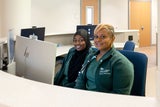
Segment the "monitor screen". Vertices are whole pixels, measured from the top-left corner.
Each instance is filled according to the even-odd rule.
[[[45,31],[45,27],[34,28],[33,26],[33,28],[29,28],[21,29],[21,36],[28,37],[30,37],[30,35],[36,35],[38,40],[40,40],[44,41]]]
[[[90,37],[90,40],[93,40],[94,38],[94,30],[96,26],[97,25],[77,25],[77,32],[79,29],[83,29],[87,30]]]

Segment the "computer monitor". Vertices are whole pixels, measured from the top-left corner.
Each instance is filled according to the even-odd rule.
[[[87,30],[90,37],[89,36],[90,40],[93,40],[94,38],[94,30],[97,25],[92,25],[88,24],[90,25],[77,25],[77,32],[79,29],[83,29]]]
[[[21,36],[28,37],[30,37],[30,35],[34,35],[38,37],[37,39],[40,40],[44,41],[45,33],[45,27],[41,27],[37,28],[38,27],[33,27],[31,28],[27,28],[21,29]]]
[[[18,36],[16,37],[15,52],[16,72],[16,75],[22,77],[37,81],[44,82],[44,83],[53,84],[54,73],[55,69],[56,49],[56,44],[49,42],[37,40],[32,39],[20,36]]]

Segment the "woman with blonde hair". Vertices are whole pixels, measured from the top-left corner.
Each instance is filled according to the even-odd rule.
[[[106,24],[98,24],[94,31],[94,44],[98,51],[91,53],[86,59],[83,65],[83,67],[79,73],[78,77],[77,78],[75,88],[87,90],[103,92],[110,93],[129,94],[130,94],[133,83],[134,75],[134,71],[133,64],[124,56],[120,53],[114,48],[113,43],[115,39],[113,26]]]

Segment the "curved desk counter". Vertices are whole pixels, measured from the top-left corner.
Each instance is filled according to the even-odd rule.
[[[3,107],[108,107],[156,107],[160,107],[158,102],[156,98],[145,97],[141,97],[125,95],[110,94],[87,91],[80,90],[55,86],[38,82],[26,79],[9,74],[2,71],[0,71],[0,83],[1,87],[0,92],[0,106]]]
[[[57,57],[58,56],[62,56],[68,53],[69,49],[73,47],[73,45],[63,45],[65,46],[61,46],[57,47],[56,56]]]
[[[56,58],[58,56],[62,56],[68,53],[69,49],[73,47],[73,45],[63,45],[65,46],[61,46],[57,47]],[[123,48],[125,43],[114,43],[115,48],[118,49],[122,49]],[[92,41],[92,43],[93,43],[93,42]]]
[[[126,41],[131,40],[138,46],[139,46],[139,30],[115,30],[115,42],[121,43],[125,43]]]

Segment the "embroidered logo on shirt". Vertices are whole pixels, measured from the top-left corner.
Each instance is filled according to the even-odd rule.
[[[105,69],[101,67],[100,70],[99,75],[103,75],[110,74],[110,69]]]

